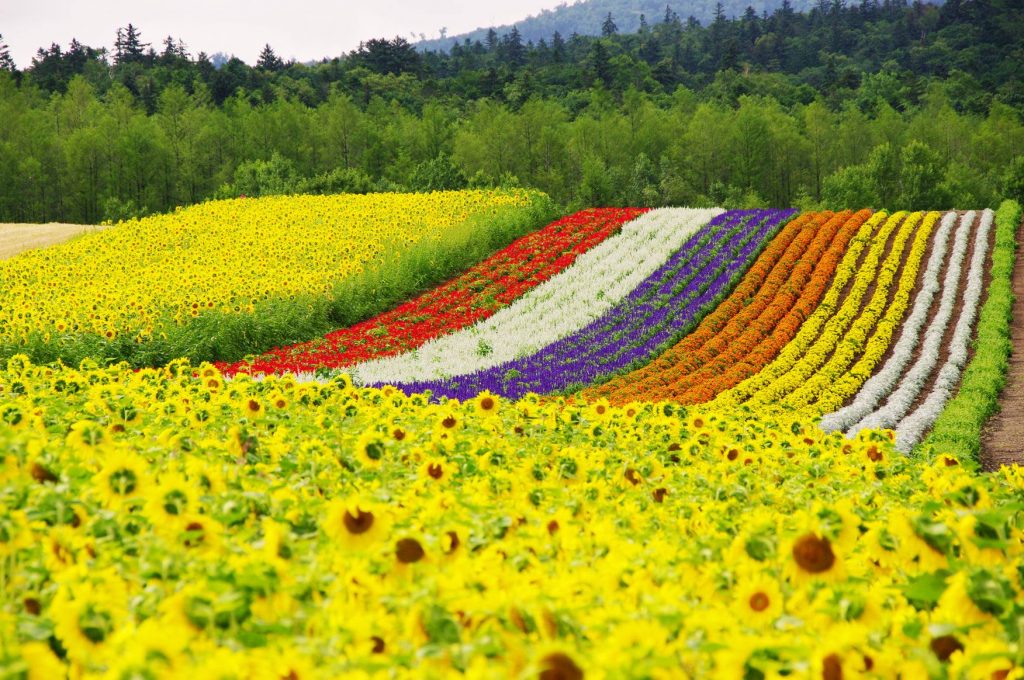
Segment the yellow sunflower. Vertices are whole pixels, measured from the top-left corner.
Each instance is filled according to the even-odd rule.
[[[336,500],[329,503],[321,525],[326,535],[337,544],[347,549],[362,550],[380,542],[387,533],[387,517],[383,508],[374,503],[358,499]]]
[[[752,572],[749,576],[741,578],[735,589],[735,609],[738,619],[743,623],[752,627],[762,627],[771,625],[784,611],[784,603],[782,593],[777,581],[767,576],[762,572]]]
[[[364,467],[372,469],[379,468],[384,461],[386,452],[386,445],[384,437],[374,428],[370,428],[362,433],[354,445],[354,452],[357,459]]]
[[[146,500],[143,511],[152,524],[157,525],[167,520],[178,519],[188,512],[199,512],[199,495],[197,485],[189,480],[180,472],[172,470],[161,474],[156,484],[149,487],[144,493]]]
[[[54,618],[56,635],[68,653],[68,657],[71,661],[88,667],[107,658],[111,648],[109,642],[119,625],[123,625],[126,611],[123,589],[108,590],[108,586],[116,585],[116,577],[95,585],[90,579],[67,583],[59,589],[49,610]]]
[[[835,582],[845,578],[846,572],[843,557],[835,543],[820,533],[812,531],[803,531],[790,538],[784,546],[780,554],[783,560],[785,572],[791,583],[798,585],[814,582]]]
[[[114,451],[104,460],[103,465],[93,484],[93,488],[99,497],[98,499],[105,507],[118,507],[123,503],[144,497],[150,486],[150,478],[146,461],[134,453],[119,449]]]
[[[483,391],[475,398],[474,403],[477,413],[486,416],[494,416],[498,414],[500,405],[500,400],[488,391]]]

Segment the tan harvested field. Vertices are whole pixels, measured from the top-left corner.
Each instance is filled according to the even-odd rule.
[[[55,223],[41,224],[11,224],[0,224],[0,259],[6,259],[27,250],[49,246],[65,241],[77,235],[107,228],[102,226]]]

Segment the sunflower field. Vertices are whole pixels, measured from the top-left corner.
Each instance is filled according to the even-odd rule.
[[[493,249],[542,225],[551,214],[548,199],[540,193],[522,191],[460,191],[425,195],[403,194],[320,196],[284,196],[209,202],[170,213],[130,221],[59,246],[29,252],[0,264],[0,355],[27,354],[39,360],[61,359],[75,363],[86,357],[131,360],[136,366],[163,363],[179,356],[237,360],[250,351],[264,351],[283,341],[305,340],[330,328],[333,303],[344,304],[352,297],[407,296],[475,262],[474,254]]]
[[[63,364],[21,352],[0,363],[0,678],[544,678],[742,678],[1004,680],[1024,678],[1024,467],[979,472],[980,432],[1007,372],[1008,297],[1022,208],[1009,200],[997,209],[936,212],[673,209],[592,209],[541,223],[543,198],[502,193],[521,217],[496,209],[495,223],[517,224],[523,235],[486,241],[492,249],[435,288],[382,294],[380,314],[346,306],[351,322],[319,338],[213,363],[189,356],[142,366],[101,353]],[[270,291],[333,295],[323,286],[342,260],[322,260]],[[479,206],[475,195],[410,199]],[[250,280],[285,276],[275,262],[261,272],[250,262]],[[14,271],[51,252],[45,249],[4,263]],[[336,254],[368,246],[340,239],[324,248]],[[234,291],[232,279],[211,278],[211,290]],[[206,210],[249,210],[253,204],[237,201]],[[305,200],[280,198],[281,215]],[[115,241],[138,224],[109,229]],[[193,256],[184,245],[171,259]]]

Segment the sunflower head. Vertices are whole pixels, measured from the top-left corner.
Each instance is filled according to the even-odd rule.
[[[109,508],[144,496],[150,486],[148,469],[146,461],[133,453],[119,450],[114,452],[104,461],[102,469],[97,476],[94,488],[101,502]]]
[[[380,542],[387,533],[387,517],[383,507],[364,499],[333,500],[328,506],[322,524],[322,528],[329,539],[344,549],[364,550]]]
[[[477,412],[483,415],[488,416],[497,415],[499,408],[499,399],[488,391],[482,391],[476,398],[474,402]]]

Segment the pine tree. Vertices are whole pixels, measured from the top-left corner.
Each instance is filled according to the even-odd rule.
[[[4,43],[2,34],[0,34],[0,71],[7,71],[12,73],[16,70],[16,66],[10,54],[8,45]]]
[[[278,57],[268,42],[263,48],[259,56],[256,66],[257,69],[274,72],[283,70],[284,64],[280,57]]]
[[[130,23],[127,27],[118,29],[115,44],[115,64],[120,65],[124,63],[142,62],[145,54],[145,48],[151,47],[149,43],[142,43],[141,38],[141,32]]]
[[[560,63],[564,60],[565,54],[565,42],[560,32],[556,31],[555,32],[552,37],[552,58],[555,63]]]
[[[618,33],[618,28],[614,20],[611,12],[609,12],[602,25],[602,37],[612,37]]]
[[[609,55],[604,43],[601,41],[593,41],[590,57],[593,70],[595,77],[606,87],[610,87],[612,82],[612,75]]]
[[[523,44],[521,35],[517,27],[513,26],[511,32],[504,37],[503,44],[504,52],[509,64],[516,68],[526,63],[526,49]]]

